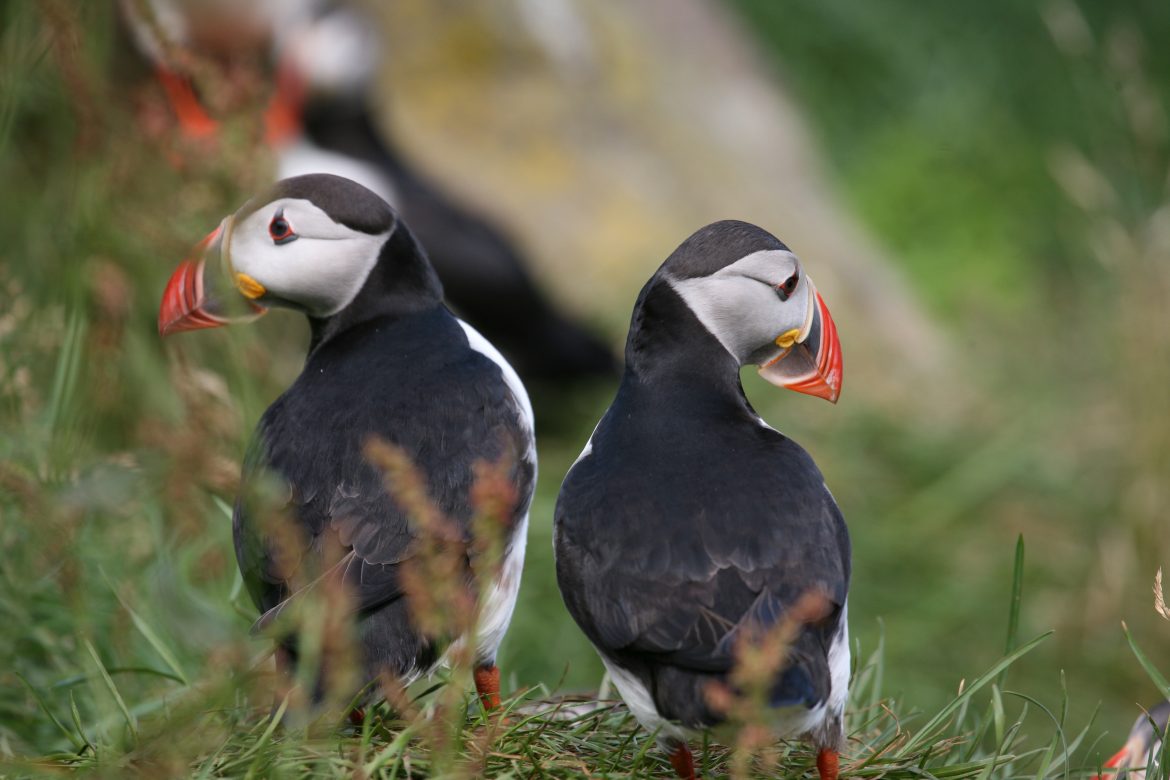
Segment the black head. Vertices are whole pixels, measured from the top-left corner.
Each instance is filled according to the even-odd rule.
[[[398,218],[394,210],[379,196],[367,188],[347,178],[327,173],[316,173],[287,178],[277,182],[266,192],[250,199],[236,214],[236,222],[248,217],[268,204],[284,199],[295,199],[308,201],[321,210],[335,222],[359,232],[375,235],[389,232],[394,226]]]
[[[701,228],[684,241],[665,261],[660,270],[678,279],[684,279],[708,276],[756,252],[772,250],[789,251],[786,245],[767,231],[750,223],[736,220],[722,220]]]
[[[784,243],[760,227],[740,221],[722,221],[707,225],[690,236],[668,257],[644,289],[635,308],[627,350],[627,363],[645,366],[653,363],[722,365],[728,355],[732,373],[741,365],[756,364],[768,381],[835,401],[839,392],[841,369],[840,348],[829,312],[797,258]]]

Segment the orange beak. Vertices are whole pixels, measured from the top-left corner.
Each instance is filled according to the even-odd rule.
[[[218,271],[222,263],[221,259],[224,225],[221,224],[198,244],[190,257],[181,262],[166,285],[158,316],[158,327],[161,337],[185,331],[218,327],[237,321],[253,318],[266,311],[265,307],[246,299],[222,280]],[[246,313],[242,316],[228,310],[233,303],[238,307],[241,300],[246,304]],[[210,276],[206,273],[209,262],[214,270]]]
[[[835,324],[823,299],[808,280],[812,308],[811,317],[804,333],[787,346],[781,345],[783,350],[778,356],[761,366],[759,372],[762,377],[772,384],[799,392],[819,397],[834,403],[838,400],[841,391],[843,369],[842,352]]]

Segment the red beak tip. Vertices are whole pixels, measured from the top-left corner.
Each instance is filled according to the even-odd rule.
[[[191,329],[183,326],[182,319],[178,320],[165,321],[160,317],[158,324],[158,332],[160,337],[165,338],[186,330]]]
[[[160,337],[166,337],[182,331],[216,327],[227,324],[226,320],[206,309],[202,281],[203,263],[184,260],[177,268],[168,282],[162,299],[158,316],[158,326]]]
[[[823,397],[832,403],[836,404],[839,398],[843,379],[843,367],[842,352],[836,326],[823,299],[818,292],[816,297],[818,306],[821,312],[823,332],[822,337],[822,346],[819,352],[818,373],[823,377],[824,387],[827,392]]]

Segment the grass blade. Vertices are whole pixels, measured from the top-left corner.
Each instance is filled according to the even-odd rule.
[[[49,395],[47,422],[49,430],[56,434],[61,426],[66,411],[75,395],[81,352],[81,343],[85,324],[80,311],[75,308],[70,314],[65,337],[59,354]]]
[[[137,723],[127,706],[112,678],[106,669],[92,643],[87,639],[83,639],[83,643],[96,665],[103,683],[113,698],[133,736],[137,739]]]
[[[256,741],[232,761],[221,767],[220,771],[226,774],[233,768],[242,765],[250,759],[253,759],[249,766],[248,774],[254,770],[261,757],[260,751],[268,742],[278,726],[282,721],[289,704],[291,693],[284,697],[276,711],[270,716],[264,730]],[[260,721],[257,727],[265,721]]]
[[[189,685],[188,678],[174,654],[163,641],[136,611],[131,608],[119,597],[120,602],[129,614],[135,626],[183,685]]]
[[[1009,605],[1009,617],[1004,654],[1008,655],[1014,650],[1018,640],[1019,619],[1022,600],[1022,587],[1025,553],[1025,548],[1023,534],[1019,534],[1017,541],[1013,569],[1012,587]],[[995,681],[1002,690],[1009,667],[1005,667]]]
[[[123,674],[136,674],[153,676],[181,683],[186,682],[172,673],[148,667],[107,667],[107,671],[111,677]],[[56,681],[51,687],[55,689],[72,687],[92,679],[92,675],[84,674],[76,674]]]
[[[83,748],[86,744],[83,740],[79,740],[76,735],[68,730],[65,726],[53,713],[44,699],[32,684],[19,672],[15,672],[14,674],[26,688],[36,701],[40,708],[56,727],[74,744],[75,748],[79,750]]]
[[[930,742],[943,727],[952,714],[960,708],[964,701],[998,677],[1000,673],[1036,647],[1054,633],[1049,631],[1035,638],[999,660],[993,667],[974,681],[960,694],[945,706],[912,737],[908,741],[903,748],[904,753],[923,747]]]
[[[86,735],[81,723],[81,717],[72,691],[70,691],[70,713],[73,724],[78,734],[87,746],[92,750],[93,746],[91,742]]]
[[[1005,654],[1011,653],[1017,643],[1020,612],[1022,599],[1022,585],[1025,555],[1025,547],[1023,534],[1019,534],[1017,541],[1013,571],[1013,578],[1010,605],[1008,631],[1004,650]]]
[[[188,685],[188,678],[174,654],[157,633],[146,622],[122,597],[103,569],[102,575],[111,591],[122,606],[130,616],[134,625],[183,685]]]
[[[1143,669],[1158,688],[1164,698],[1170,699],[1170,684],[1139,647],[1129,631],[1127,624],[1123,620],[1122,625],[1123,632],[1132,650]]]
[[[1006,730],[1006,716],[998,684],[992,684],[992,711],[996,745],[1002,745]]]
[[[234,511],[232,507],[220,497],[216,495],[212,495],[211,497],[214,504],[230,523],[234,517]]]
[[[873,677],[868,705],[872,709],[876,709],[881,700],[884,686],[885,630],[884,620],[878,619],[879,632],[877,646],[872,656],[873,662]]]
[[[1018,721],[1009,730],[1007,734],[1007,739],[997,741],[995,752],[991,758],[983,765],[981,770],[978,775],[978,780],[990,780],[991,774],[1001,765],[1010,762],[1014,757],[1004,755],[1004,749],[1013,737],[1020,724]],[[976,762],[977,765],[983,762]]]
[[[400,754],[413,736],[418,727],[414,723],[402,730],[396,738],[369,761],[362,769],[362,776],[373,776],[386,762]]]

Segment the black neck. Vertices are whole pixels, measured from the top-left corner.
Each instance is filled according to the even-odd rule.
[[[643,289],[635,306],[625,352],[626,366],[622,387],[649,389],[653,394],[682,395],[708,405],[713,402],[750,410],[740,382],[738,362],[702,324],[674,289],[665,281],[656,276]]]
[[[399,218],[393,231],[382,247],[377,262],[359,292],[349,304],[334,315],[321,318],[309,316],[311,331],[310,354],[320,345],[336,335],[354,326],[378,317],[395,319],[442,305],[443,291],[439,279],[421,247],[405,224]]]

